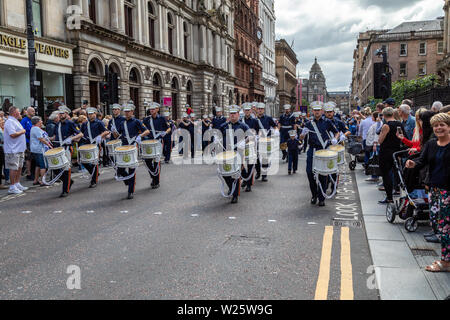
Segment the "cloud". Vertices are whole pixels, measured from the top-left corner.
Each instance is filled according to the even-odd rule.
[[[277,39],[284,38],[289,43],[294,42],[294,49],[299,59],[298,72],[303,76],[307,76],[316,56],[327,79],[327,84],[329,91],[339,91],[348,90],[350,85],[353,63],[353,52],[359,32],[363,32],[370,29],[390,29],[405,21],[431,20],[444,15],[443,2],[435,0],[275,0],[275,13],[277,17],[276,26],[276,33]]]

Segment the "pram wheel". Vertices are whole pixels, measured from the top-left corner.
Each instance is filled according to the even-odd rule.
[[[409,217],[405,222],[405,229],[409,232],[413,232],[417,231],[418,227],[418,221],[413,217]]]
[[[397,213],[397,208],[395,204],[393,203],[389,203],[386,209],[386,218],[389,223],[393,223],[395,220]]]
[[[356,167],[356,160],[352,161],[349,163],[349,169],[352,171],[354,171]]]

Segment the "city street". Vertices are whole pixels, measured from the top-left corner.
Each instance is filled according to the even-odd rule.
[[[112,169],[103,169],[97,189],[88,189],[88,181],[78,175],[69,198],[59,199],[60,187],[30,189],[24,196],[12,197],[3,193],[0,199],[0,241],[2,256],[0,263],[0,299],[281,299],[365,299],[374,300],[379,298],[378,290],[369,285],[371,275],[367,273],[372,264],[354,174],[342,176],[337,199],[328,201],[325,208],[311,205],[309,188],[305,170],[305,156],[300,157],[300,169],[296,175],[288,176],[286,163],[281,164],[278,175],[269,177],[269,183],[257,181],[252,193],[242,192],[238,204],[232,205],[220,195],[220,185],[215,165],[162,165],[161,188],[151,191],[148,173],[142,165],[139,169],[134,201],[126,200],[126,189],[123,183],[114,181]],[[68,290],[69,266],[79,266],[81,289]],[[335,219],[357,219],[348,226]]]

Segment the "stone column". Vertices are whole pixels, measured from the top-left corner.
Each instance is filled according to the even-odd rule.
[[[111,29],[114,31],[118,31],[119,29],[119,15],[118,0],[111,0],[110,3],[110,7],[111,25]]]
[[[212,32],[209,28],[207,31],[207,52],[208,52],[207,56],[207,60],[208,64],[213,65],[213,41]]]
[[[199,49],[199,58],[201,63],[206,63],[207,61],[207,39],[206,26],[204,25],[200,25],[199,28],[199,36],[201,44]]]
[[[220,38],[220,54],[221,60],[220,68],[224,70],[226,70],[226,56],[227,50],[224,38]]]
[[[82,16],[87,19],[89,19],[89,9],[88,0],[82,0]]]
[[[118,18],[118,28],[119,26],[118,32],[124,34],[125,32],[125,19],[124,4],[124,0],[117,0],[118,6],[117,10]]]
[[[177,13],[176,17],[176,21],[177,39],[177,56],[184,59],[184,33],[183,22],[180,16]]]

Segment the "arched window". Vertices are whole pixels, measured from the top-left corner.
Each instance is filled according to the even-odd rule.
[[[91,62],[89,64],[89,74],[92,75],[96,76],[100,74],[99,73],[95,62],[93,61],[95,60],[91,60]]]
[[[173,54],[174,50],[173,51],[174,45],[173,47],[174,39],[174,29],[175,27],[173,23],[173,19],[171,13],[168,13],[167,15],[168,27],[168,31],[167,29],[168,35],[168,49],[170,54]]]
[[[160,75],[157,73],[155,73],[153,77],[153,82],[152,80],[153,88],[153,102],[157,102],[158,103],[160,102],[161,92],[162,83]]]
[[[152,3],[149,0],[148,5],[148,15],[149,35],[149,41],[150,47],[155,48],[155,33],[156,35],[155,26],[155,21],[156,19],[155,10]]]
[[[183,24],[184,38],[183,36],[184,46],[184,57],[187,61],[188,57],[188,45],[189,33],[188,26],[186,22],[184,22]]]
[[[187,82],[186,89],[187,93],[186,96],[187,104],[191,106],[192,106],[192,84],[190,80]]]
[[[132,68],[130,72],[129,79],[130,83],[135,84],[139,84],[139,78],[137,70],[134,67],[133,70]]]

